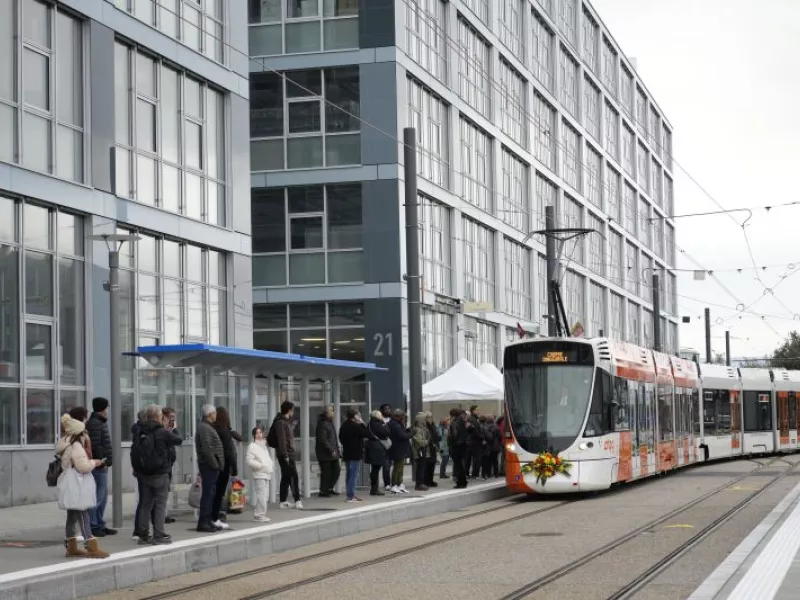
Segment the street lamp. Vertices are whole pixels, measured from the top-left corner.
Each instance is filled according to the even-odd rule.
[[[123,243],[139,241],[140,237],[132,234],[99,234],[87,236],[89,240],[105,242],[109,253],[109,280],[103,284],[104,289],[109,292],[110,318],[110,350],[111,366],[110,370],[111,388],[110,404],[111,408],[112,475],[112,492],[113,526],[119,529],[122,525],[122,415],[120,384],[120,362],[121,352],[119,340],[119,253]]]

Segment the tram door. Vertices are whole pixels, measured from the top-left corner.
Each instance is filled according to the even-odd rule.
[[[654,399],[655,383],[638,382],[638,388],[636,414],[637,427],[638,463],[639,471],[634,475],[643,476],[653,473],[655,468],[655,435]]]
[[[789,430],[789,393],[784,391],[780,391],[776,393],[777,397],[778,426],[779,434],[779,443],[781,449],[788,449],[790,441]]]
[[[741,413],[742,409],[739,391],[729,391],[730,403],[731,425],[731,450],[734,455],[742,453],[742,438]]]

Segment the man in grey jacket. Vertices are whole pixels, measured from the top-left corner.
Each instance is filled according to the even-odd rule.
[[[202,409],[204,415],[197,428],[195,436],[195,444],[198,467],[200,473],[202,490],[197,527],[198,532],[215,532],[219,529],[213,525],[211,517],[213,500],[216,488],[217,479],[225,463],[223,444],[213,425],[216,420],[216,408],[212,405],[204,405]]]

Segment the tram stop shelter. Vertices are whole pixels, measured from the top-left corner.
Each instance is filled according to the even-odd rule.
[[[228,407],[233,428],[240,424],[242,436],[249,441],[251,427],[257,424],[268,428],[279,409],[279,399],[293,398],[300,401],[295,407],[295,434],[299,441],[299,458],[301,493],[306,498],[311,496],[312,487],[311,464],[311,390],[318,392],[315,397],[328,399],[325,403],[334,405],[334,418],[337,432],[341,422],[342,387],[346,380],[363,375],[388,370],[371,363],[319,358],[295,354],[203,344],[140,346],[136,352],[139,362],[139,382],[155,381],[155,385],[140,385],[140,408],[150,400],[159,404],[174,403],[183,414],[178,421],[186,442],[182,447],[185,479],[191,480],[197,472],[196,458],[194,450],[194,432],[201,416],[202,405],[222,403]],[[365,413],[371,406],[369,383],[362,382],[366,389]],[[270,487],[271,501],[275,500],[276,485]],[[179,374],[179,377],[164,377],[165,373]],[[243,451],[238,454],[241,467]],[[296,392],[287,396],[287,390]],[[234,379],[235,385],[227,384]]]

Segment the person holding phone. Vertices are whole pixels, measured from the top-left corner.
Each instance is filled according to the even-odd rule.
[[[358,407],[349,407],[347,413],[347,419],[340,428],[339,437],[343,449],[342,456],[346,464],[346,480],[347,502],[362,502],[361,498],[357,497],[355,493],[357,479],[364,452],[364,441],[370,437],[369,431],[362,419]]]

